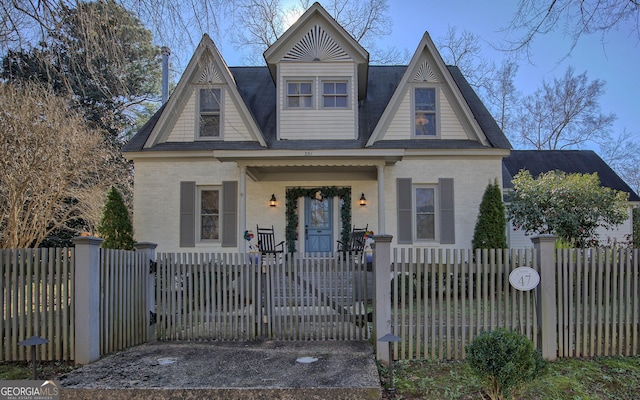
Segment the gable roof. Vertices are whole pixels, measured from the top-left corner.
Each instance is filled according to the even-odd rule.
[[[369,53],[316,1],[312,6],[263,53],[264,58],[275,82],[277,75],[277,64],[283,61],[289,62],[294,61],[304,62],[325,61],[348,61],[356,63],[358,70],[358,87],[360,100],[366,96]]]
[[[268,68],[264,67],[229,67],[239,95],[262,134],[267,148],[278,149],[364,148],[407,70],[407,66],[369,66],[367,97],[359,103],[358,118],[359,135],[357,140],[296,140],[278,141],[276,131],[276,89]],[[158,143],[149,147],[144,147],[161,116],[170,104],[164,104],[123,148],[122,152],[157,151],[177,151],[231,149],[264,149],[258,142],[239,142],[211,141]],[[449,66],[448,69],[471,112],[493,148],[510,149],[511,145],[481,101],[457,68]],[[438,149],[471,149],[483,147],[481,143],[471,140],[408,140],[379,141],[369,148],[378,149],[425,148]],[[177,95],[174,91],[169,100]]]
[[[261,145],[266,146],[262,135],[245,104],[241,99],[234,78],[215,45],[208,35],[204,34],[194,54],[188,64],[174,91],[167,101],[166,108],[174,112],[161,113],[151,130],[143,147],[150,147],[156,144],[164,142],[163,138],[169,133],[166,127],[170,126],[177,114],[175,111],[180,110],[184,107],[189,91],[189,85],[195,80],[200,84],[217,83],[226,85],[231,98],[240,109],[251,137]]]
[[[402,102],[411,83],[432,82],[444,82],[443,89],[449,93],[450,101],[458,107],[460,120],[466,127],[470,142],[476,140],[486,146],[509,149],[511,148],[510,144],[464,77],[456,67],[447,67],[441,57],[429,34],[425,32],[410,62],[381,118],[380,122],[373,131],[367,143],[367,147],[373,146],[383,139],[388,126]],[[488,138],[487,133],[495,136],[493,141]],[[476,112],[470,109],[473,103]],[[485,126],[480,125],[481,119]]]
[[[512,150],[509,157],[503,158],[503,188],[513,188],[512,179],[520,170],[527,169],[533,177],[549,171],[559,170],[569,174],[574,173],[588,174],[597,173],[602,186],[629,193],[629,201],[638,202],[640,198],[609,166],[594,151],[588,150]]]

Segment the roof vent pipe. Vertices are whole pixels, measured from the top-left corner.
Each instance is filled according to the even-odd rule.
[[[169,61],[170,49],[164,45],[161,49],[162,57],[162,84],[161,88],[162,94],[162,103],[164,104],[168,99],[168,77]]]

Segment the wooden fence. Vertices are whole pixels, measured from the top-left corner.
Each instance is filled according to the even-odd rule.
[[[281,340],[340,340],[367,339],[369,334],[366,319],[366,306],[370,293],[365,265],[351,257],[346,259],[332,255],[290,255],[286,258],[255,259],[242,254],[194,254],[160,254],[156,291],[156,308],[158,317],[157,338],[163,340],[253,340],[262,338]]]
[[[75,269],[73,248],[0,249],[0,297],[2,304],[0,330],[0,361],[7,361],[31,359],[31,349],[17,344],[35,335],[49,340],[48,344],[37,346],[38,358],[42,360],[74,360],[74,337],[75,315],[73,298],[74,294],[74,277]]]
[[[562,249],[557,251],[558,291],[558,352],[560,357],[633,356],[640,354],[640,274],[639,249]]]
[[[398,359],[464,359],[465,347],[479,332],[503,327],[527,335],[538,347],[541,342],[539,315],[541,311],[539,288],[526,292],[516,290],[509,283],[509,273],[518,266],[529,266],[540,271],[539,263],[533,250],[486,250],[474,253],[470,250],[443,250],[403,248],[393,250],[391,273],[392,330],[402,341],[393,345],[393,358]],[[557,330],[557,357],[634,356],[640,354],[640,284],[639,251],[628,249],[559,249],[551,261],[555,270],[556,302],[557,320],[552,328]]]
[[[99,238],[85,238],[73,248],[0,250],[0,297],[2,317],[0,325],[0,361],[29,359],[31,350],[17,344],[35,334],[50,341],[36,349],[41,360],[80,360],[90,362],[105,354],[152,339],[175,340],[242,340],[265,339],[288,340],[361,340],[370,338],[369,316],[375,308],[375,335],[391,332],[403,339],[392,347],[394,359],[464,359],[466,346],[481,331],[503,327],[520,332],[530,338],[549,357],[637,356],[640,352],[640,255],[638,249],[553,249],[553,238],[547,238],[543,250],[443,250],[406,248],[390,249],[391,237],[379,237],[373,268],[356,258],[331,255],[290,255],[286,258],[258,259],[242,254],[160,254],[156,275],[149,268],[149,261],[156,259],[153,244],[142,244],[137,252],[101,250]],[[509,283],[509,272],[520,266],[531,266],[541,273],[541,286],[529,292],[515,290]],[[384,360],[384,345],[377,343],[377,357]],[[154,309],[158,325],[149,329]]]
[[[101,249],[100,288],[100,315],[101,319],[100,342],[100,353],[105,354],[143,343],[147,341],[148,320],[146,315],[147,311],[147,277],[149,273],[149,262],[145,254],[141,252],[106,249]]]

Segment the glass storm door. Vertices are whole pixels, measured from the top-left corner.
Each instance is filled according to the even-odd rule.
[[[333,235],[332,198],[326,198],[321,201],[307,197],[305,199],[305,252],[329,252],[333,251]]]

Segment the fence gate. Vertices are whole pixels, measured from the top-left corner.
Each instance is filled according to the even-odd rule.
[[[358,256],[337,257],[332,254],[313,256],[294,255],[262,258],[243,254],[198,254],[176,253],[158,255],[158,265],[156,291],[157,337],[162,340],[253,340],[262,338],[280,340],[363,340],[369,338],[368,313],[370,307],[372,274]]]

